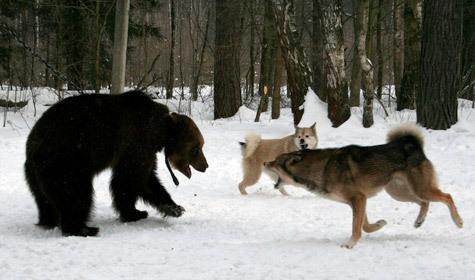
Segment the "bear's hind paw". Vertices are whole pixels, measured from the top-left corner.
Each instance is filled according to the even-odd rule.
[[[159,211],[162,213],[163,217],[168,217],[166,216],[175,217],[180,217],[185,211],[185,210],[182,206],[178,205],[163,205],[159,207]]]

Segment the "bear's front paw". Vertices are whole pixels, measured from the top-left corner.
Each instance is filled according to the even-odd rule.
[[[178,205],[163,205],[159,207],[159,210],[163,215],[165,217],[169,216],[174,217],[180,217],[185,211],[185,210],[182,206]]]

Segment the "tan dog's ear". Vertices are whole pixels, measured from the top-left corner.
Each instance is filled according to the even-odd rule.
[[[314,130],[315,130],[316,124],[316,122],[314,122],[314,123],[310,128]]]

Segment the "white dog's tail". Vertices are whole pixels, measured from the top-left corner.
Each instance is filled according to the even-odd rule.
[[[242,154],[244,158],[247,158],[251,156],[256,150],[258,146],[261,141],[261,137],[255,134],[248,134],[245,139],[246,142],[245,143],[241,143],[242,150]]]

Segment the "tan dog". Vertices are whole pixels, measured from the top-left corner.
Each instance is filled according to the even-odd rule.
[[[416,228],[422,225],[428,212],[429,202],[442,202],[448,206],[454,223],[461,228],[463,223],[450,194],[442,192],[439,188],[434,168],[430,160],[426,158],[423,149],[423,141],[421,133],[416,127],[406,126],[391,131],[388,135],[388,143],[383,145],[363,147],[353,145],[340,148],[312,150],[305,150],[281,155],[274,161],[265,165],[279,176],[277,186],[282,182],[299,186],[330,199],[345,203],[351,206],[353,211],[353,227],[352,236],[343,246],[351,249],[360,239],[362,230],[369,233],[376,231],[386,225],[386,220],[380,220],[373,224],[369,223],[366,213],[366,200],[375,195],[383,189],[396,200],[416,203],[420,205],[420,211],[414,225]]]
[[[239,186],[240,193],[247,196],[246,188],[255,184],[259,179],[263,171],[264,163],[275,159],[278,155],[295,151],[302,149],[315,149],[318,142],[315,126],[315,124],[310,127],[304,128],[296,128],[295,133],[280,139],[262,139],[258,136],[254,134],[247,135],[245,143],[240,142],[242,147],[243,157],[242,165],[243,169],[243,179]],[[283,186],[279,186],[278,189],[284,195],[288,195]]]

